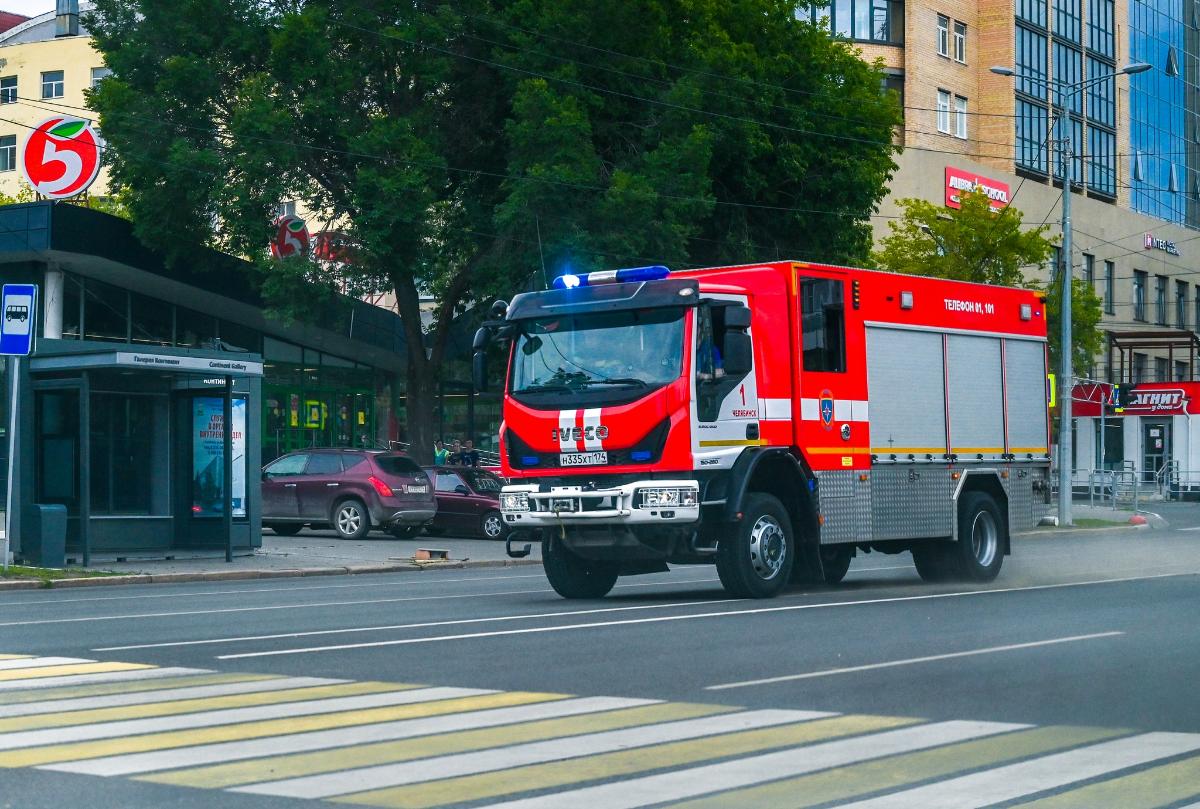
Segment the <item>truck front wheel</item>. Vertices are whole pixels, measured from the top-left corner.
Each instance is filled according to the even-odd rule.
[[[547,536],[542,543],[542,556],[545,573],[553,589],[561,596],[568,599],[578,599],[601,598],[611,590],[618,577],[617,568],[613,563],[585,560],[564,546],[562,542]]]
[[[732,527],[733,535],[719,541],[716,558],[717,571],[723,587],[730,595],[740,598],[767,598],[777,596],[788,583],[796,555],[796,548],[789,516],[778,499],[770,495],[758,493],[750,493],[745,496],[742,521]]]

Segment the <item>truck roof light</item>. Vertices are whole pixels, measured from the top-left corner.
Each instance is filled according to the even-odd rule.
[[[900,308],[905,310],[913,308],[914,302],[914,297],[912,291],[902,291],[900,294]]]
[[[658,265],[650,266],[593,272],[581,276],[573,274],[566,274],[556,277],[552,283],[552,287],[556,289],[571,289],[583,286],[592,286],[597,284],[659,280],[668,277],[670,270],[666,266]]]

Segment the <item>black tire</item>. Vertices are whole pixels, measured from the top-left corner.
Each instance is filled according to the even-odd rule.
[[[944,582],[954,577],[953,561],[951,557],[952,545],[947,541],[928,540],[913,547],[912,554],[917,571],[923,581],[930,583]]]
[[[332,527],[339,538],[345,540],[358,540],[366,537],[371,528],[371,520],[365,504],[353,498],[340,501],[334,506],[333,513]]]
[[[394,525],[387,530],[395,539],[414,539],[420,535],[423,525]]]
[[[789,516],[778,499],[770,495],[758,493],[747,493],[743,503],[743,519],[732,528],[732,536],[719,542],[716,557],[716,567],[721,582],[727,593],[738,598],[767,598],[776,596],[787,586],[797,553],[795,541]]]
[[[824,582],[829,585],[835,585],[840,583],[847,573],[854,555],[854,547],[850,545],[834,545],[820,547],[823,577]]]
[[[542,541],[543,566],[552,588],[561,596],[568,599],[595,599],[603,597],[613,588],[618,576],[616,564],[583,559],[566,548],[561,541],[547,538]]]
[[[493,510],[485,513],[480,519],[479,532],[483,538],[491,540],[504,540],[505,528],[501,512]]]
[[[958,541],[951,546],[957,575],[963,579],[978,582],[989,582],[997,578],[1003,563],[1004,549],[1007,537],[1007,526],[1003,514],[994,499],[987,493],[976,491],[965,494],[960,500],[958,512]]]
[[[434,527],[431,525],[425,525],[424,528],[424,533],[431,536],[439,536],[445,533],[442,528]]]
[[[283,536],[296,536],[302,529],[304,524],[292,523],[265,523],[264,527],[270,528],[276,535]]]

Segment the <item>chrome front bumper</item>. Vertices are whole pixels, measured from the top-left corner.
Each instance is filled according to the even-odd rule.
[[[525,510],[502,509],[505,522],[512,530],[562,525],[610,524],[631,525],[653,525],[691,523],[697,521],[700,515],[698,483],[694,480],[645,480],[602,489],[586,490],[579,486],[554,486],[548,491],[540,491],[540,486],[518,484],[505,486],[502,491],[502,505],[506,494],[527,494],[529,508]],[[641,489],[688,489],[695,492],[695,505],[641,507],[635,506]]]

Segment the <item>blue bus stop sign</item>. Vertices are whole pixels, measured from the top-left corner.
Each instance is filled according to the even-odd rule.
[[[19,285],[5,284],[3,288],[2,302],[0,308],[3,312],[2,330],[0,330],[0,355],[27,356],[31,350],[36,314],[36,303],[37,287],[33,285]]]

